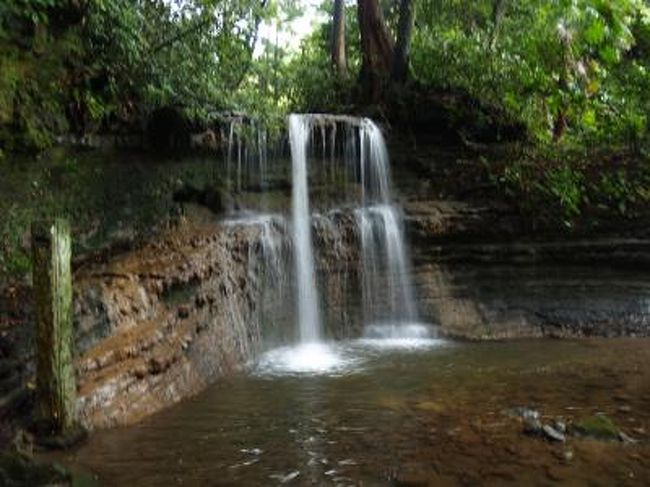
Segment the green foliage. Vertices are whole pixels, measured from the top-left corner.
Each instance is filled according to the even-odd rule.
[[[650,58],[633,54],[638,39],[647,39],[650,27],[647,4],[639,0],[566,0],[550,2],[539,0],[514,1],[504,0],[448,0],[444,1],[424,0],[419,5],[417,25],[413,40],[412,65],[415,76],[425,83],[443,87],[464,88],[479,98],[502,106],[510,112],[524,119],[537,139],[542,142],[561,137],[566,124],[569,141],[601,141],[609,143],[624,142],[638,145],[647,133],[647,109],[650,105]]]
[[[290,84],[289,98],[291,107],[303,111],[324,111],[337,112],[346,111],[348,104],[346,100],[354,87],[352,78],[340,78],[332,68],[327,52],[327,47],[321,43],[319,37],[310,39],[303,44],[300,54],[290,62],[287,68],[288,80]]]
[[[536,150],[532,154],[516,156],[511,160],[502,165],[485,161],[484,166],[491,180],[502,193],[524,212],[530,215],[538,222],[553,226],[560,226],[571,229],[583,224],[596,225],[602,219],[620,218],[633,219],[646,212],[650,204],[650,165],[647,160],[640,160],[634,154],[606,151],[588,152],[563,149],[559,150]]]
[[[577,432],[582,435],[607,440],[617,440],[619,437],[619,432],[618,428],[611,418],[603,414],[599,414],[593,416],[587,417],[580,420],[575,423],[574,427]]]
[[[29,250],[28,237],[28,231],[31,221],[31,212],[27,209],[18,207],[16,204],[12,204],[4,212],[4,216],[0,224],[0,270],[10,275],[27,275],[31,270],[31,258]]]
[[[268,13],[265,0],[243,0],[235,3],[216,0],[187,0],[182,2],[115,0],[90,0],[86,2],[43,0],[8,0],[0,5],[0,153],[19,150],[40,150],[51,144],[54,136],[69,131],[81,134],[100,129],[117,130],[137,125],[148,111],[158,106],[170,104],[183,106],[191,113],[204,113],[212,109],[233,106],[236,93],[250,69],[259,24]]]
[[[339,76],[332,68],[330,58],[332,0],[323,0],[321,7],[331,22],[318,26],[296,51],[281,48],[271,38],[258,42],[259,22],[271,22],[279,29],[301,13],[301,4],[294,0],[146,0],[6,0],[0,3],[0,159],[9,152],[37,152],[51,145],[57,135],[68,132],[83,134],[100,131],[127,132],[140,128],[150,111],[164,105],[180,105],[190,116],[200,118],[216,109],[236,109],[259,119],[269,127],[271,137],[283,130],[287,111],[354,111],[361,60],[356,4],[346,2],[347,75]],[[491,178],[508,197],[546,219],[573,228],[578,220],[596,207],[628,218],[650,201],[650,170],[631,170],[629,166],[591,161],[584,147],[608,147],[611,152],[621,151],[638,161],[650,150],[650,7],[642,0],[418,0],[409,62],[414,80],[403,89],[462,91],[499,111],[507,121],[524,121],[535,145],[533,153],[487,170]],[[0,225],[3,255],[0,267],[25,266],[20,257],[24,229],[21,205],[3,208],[12,216]],[[49,213],[69,212],[72,205],[42,194],[36,199]],[[56,173],[85,179],[87,170],[72,159],[57,166]],[[381,1],[389,28],[395,31],[399,14],[399,2]],[[48,182],[44,176],[33,179],[35,194]]]
[[[563,221],[567,226],[571,226],[572,219],[579,215],[581,211],[581,206],[583,202],[585,189],[583,181],[584,177],[582,173],[567,165],[549,169],[545,172],[543,181],[541,185],[541,190],[548,194],[548,199],[556,204],[562,213]]]
[[[34,220],[64,217],[70,221],[73,235],[73,255],[77,257],[86,253],[103,249],[111,243],[133,241],[143,237],[150,238],[152,233],[167,226],[178,214],[178,207],[173,200],[173,194],[184,184],[199,188],[209,184],[216,188],[222,187],[223,183],[215,170],[214,159],[201,157],[164,160],[158,155],[149,157],[145,155],[92,151],[77,151],[61,148],[47,150],[38,160],[30,157],[0,161],[0,215],[0,287],[6,278],[24,279],[31,269],[30,226]]]
[[[333,70],[330,55],[330,33],[332,28],[331,21],[333,9],[333,2],[328,0],[322,4],[322,9],[330,21],[322,25],[303,41],[299,53],[289,58],[286,63],[285,73],[286,79],[286,91],[290,109],[300,111],[319,111],[342,112],[354,110],[351,102],[356,85],[356,80],[361,64],[359,41],[359,31],[356,19],[356,5],[347,5],[345,17],[345,38],[347,58],[348,74],[342,77]]]

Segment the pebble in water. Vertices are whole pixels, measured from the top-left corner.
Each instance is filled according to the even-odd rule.
[[[258,448],[254,448],[252,449],[243,449],[239,450],[243,453],[246,453],[254,455],[261,455],[264,451]]]
[[[566,435],[567,429],[566,423],[563,419],[559,418],[555,418],[554,422],[553,423],[553,428],[559,432]]]
[[[346,459],[338,462],[339,465],[344,466],[350,466],[357,465],[357,463],[355,460],[351,459]]]
[[[295,479],[300,475],[300,471],[294,471],[285,475],[281,474],[273,474],[269,476],[272,479],[279,481],[279,483],[284,484],[289,482]]]

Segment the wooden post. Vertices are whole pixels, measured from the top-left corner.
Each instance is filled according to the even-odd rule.
[[[62,218],[48,221],[37,221],[32,224],[33,283],[36,315],[37,367],[37,412],[39,419],[50,428],[52,434],[64,434],[71,430],[76,418],[75,413],[76,388],[73,365],[72,347],[73,335],[71,262],[71,240],[69,223]]]

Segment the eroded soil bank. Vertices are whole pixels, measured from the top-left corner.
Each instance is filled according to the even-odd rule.
[[[85,446],[56,458],[78,469],[92,472],[102,485],[157,485],[173,483],[188,485],[269,485],[285,483],[291,485],[547,485],[559,482],[571,485],[647,485],[650,480],[650,369],[650,342],[646,339],[592,339],[576,341],[548,339],[505,343],[448,343],[430,348],[393,350],[360,344],[356,353],[361,362],[335,376],[274,376],[255,372],[238,374],[211,387],[197,397],[151,417],[135,427],[97,432]],[[568,429],[562,442],[528,430],[521,413],[527,410],[538,412],[542,425],[564,423]],[[596,437],[593,432],[578,432],[578,425],[592,417],[606,417],[614,426],[612,436]]]

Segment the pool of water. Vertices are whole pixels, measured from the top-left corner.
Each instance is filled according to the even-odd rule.
[[[392,337],[385,329],[375,336],[323,345],[272,350],[243,373],[218,382],[203,393],[131,427],[97,432],[78,450],[64,454],[63,463],[94,472],[102,485],[417,485],[530,483],[544,485],[560,481],[598,485],[647,483],[650,479],[648,436],[650,425],[650,374],[646,371],[650,358],[650,340],[641,339],[564,341],[548,340],[495,343],[458,343],[426,336]],[[521,421],[510,413],[518,405],[538,409],[543,418],[560,416],[569,422],[601,411],[611,417],[621,429],[639,441],[632,445],[575,438],[557,444],[522,434]]]

